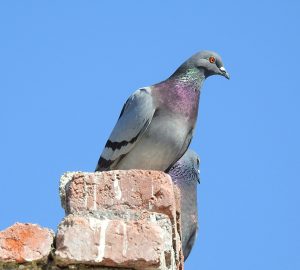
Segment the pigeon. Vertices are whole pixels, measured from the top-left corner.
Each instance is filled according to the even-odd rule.
[[[202,51],[197,53],[184,62],[169,78],[157,84],[147,87],[140,88],[131,95],[124,105],[117,122],[108,140],[100,157],[95,171],[121,170],[138,169],[166,171],[185,153],[191,141],[197,119],[200,90],[205,79],[212,75],[220,75],[229,79],[229,75],[224,66],[220,57],[217,53],[210,51]]]
[[[198,226],[197,203],[197,182],[201,183],[200,182],[199,173],[199,165],[200,161],[199,158],[195,152],[191,150],[187,150],[185,154],[172,166],[168,173],[171,177],[173,181],[180,190],[181,198],[181,217],[182,239],[182,247],[185,261],[187,259],[195,242],[197,236]]]

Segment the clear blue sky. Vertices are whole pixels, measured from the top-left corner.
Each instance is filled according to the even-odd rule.
[[[211,77],[205,82],[201,96],[197,130],[191,146],[201,157],[201,183],[198,187],[200,230],[196,245],[186,265],[186,270],[233,270],[300,269],[300,143],[300,89],[299,85],[300,59],[299,55],[300,1],[131,1],[0,1],[0,112],[1,130],[0,137],[1,151],[0,230],[18,221],[36,223],[55,229],[64,215],[58,198],[58,182],[62,172],[76,170],[93,171],[104,145],[128,96],[139,87],[150,85],[166,78],[189,56],[201,49],[209,49],[219,52],[231,77],[230,81],[220,77]]]

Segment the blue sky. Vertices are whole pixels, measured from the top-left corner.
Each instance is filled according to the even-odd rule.
[[[223,57],[223,61],[231,76],[231,81],[215,76],[205,82],[201,96],[197,128],[191,147],[201,156],[201,183],[198,188],[200,230],[196,245],[186,264],[186,270],[203,269],[207,270],[300,269],[300,218],[299,211],[300,127],[299,48],[300,6],[299,1],[136,1],[0,1],[0,119],[1,123],[0,144],[1,177],[0,216],[0,230],[18,221],[37,223],[55,230],[63,215],[58,196],[58,182],[62,172],[75,170],[92,171],[107,139],[128,96],[139,87],[147,86],[165,79],[189,56],[201,49],[215,50]]]

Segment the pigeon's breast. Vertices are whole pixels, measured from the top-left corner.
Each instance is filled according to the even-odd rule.
[[[158,111],[154,117],[151,123],[137,144],[126,156],[119,164],[118,169],[145,169],[160,170],[164,171],[180,157],[179,155],[182,150],[182,148],[189,139],[188,137],[191,132],[191,127],[186,120],[186,119],[180,116],[176,117],[172,116],[168,113]]]
[[[196,121],[198,110],[200,93],[198,90],[188,86],[176,85],[172,85],[172,90],[168,90],[168,88],[164,87],[158,90],[154,91],[155,96],[158,108],[164,108],[165,111],[169,111],[173,115],[179,115],[185,118],[189,121]]]

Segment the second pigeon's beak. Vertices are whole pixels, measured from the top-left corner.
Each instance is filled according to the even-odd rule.
[[[221,72],[221,75],[227,78],[228,79],[230,79],[230,75],[229,74],[224,67],[221,67],[219,68]]]

